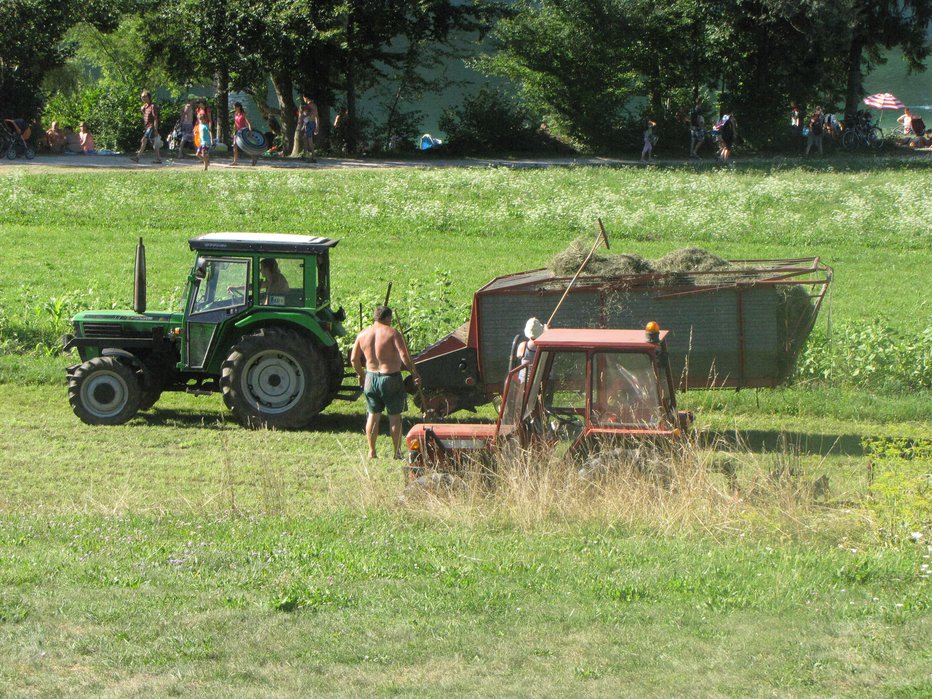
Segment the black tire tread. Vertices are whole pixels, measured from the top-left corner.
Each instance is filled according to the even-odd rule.
[[[330,378],[326,359],[318,348],[306,337],[292,329],[277,327],[268,327],[254,334],[243,336],[231,350],[221,369],[221,392],[225,403],[239,423],[248,428],[263,428],[294,429],[304,427],[328,404]],[[286,413],[262,414],[246,399],[240,388],[242,373],[250,357],[257,353],[271,349],[280,350],[289,354],[303,365],[305,376],[305,395],[299,403]]]
[[[91,425],[117,425],[126,423],[138,412],[142,397],[142,393],[135,369],[117,357],[111,356],[103,356],[90,359],[79,366],[69,378],[68,387],[69,402],[75,414],[84,422]],[[128,397],[124,408],[116,415],[104,418],[93,414],[83,404],[81,398],[81,387],[95,372],[104,370],[119,373],[126,383],[128,390]]]

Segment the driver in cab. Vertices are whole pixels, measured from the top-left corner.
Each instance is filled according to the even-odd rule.
[[[260,301],[260,305],[284,305],[284,301],[273,303],[275,297],[283,297],[290,289],[287,278],[281,273],[276,258],[265,258],[260,261]],[[232,285],[227,288],[228,292],[242,295],[246,287]]]

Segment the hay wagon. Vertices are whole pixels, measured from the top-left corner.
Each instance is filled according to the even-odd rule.
[[[832,279],[832,269],[816,258],[729,261],[727,268],[704,271],[581,276],[569,294],[553,325],[557,327],[597,328],[632,328],[654,320],[667,332],[671,366],[679,389],[776,387],[787,381],[815,321]],[[484,404],[501,391],[514,353],[514,342],[529,317],[548,318],[570,279],[545,268],[497,277],[475,293],[469,321],[416,356],[414,360],[423,379],[425,408],[440,416]]]

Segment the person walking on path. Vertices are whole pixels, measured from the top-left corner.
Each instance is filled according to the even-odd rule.
[[[818,146],[819,156],[823,157],[823,147],[822,140],[824,124],[824,117],[821,106],[817,106],[809,121],[808,125],[809,131],[807,137],[807,145],[804,156],[808,156],[813,145]]]
[[[244,113],[243,105],[239,102],[234,102],[234,116],[233,159],[231,165],[234,166],[238,165],[238,159],[239,149],[237,143],[237,137],[243,132],[252,130],[251,123]],[[256,165],[257,160],[257,156],[252,156],[252,165]]]
[[[722,161],[728,163],[731,157],[737,133],[737,125],[735,117],[731,111],[724,111],[718,124],[718,130],[720,145],[720,150],[719,157]]]
[[[700,159],[698,152],[705,139],[705,121],[702,113],[701,102],[697,101],[689,116],[690,144],[690,157],[694,159]]]
[[[211,139],[210,129],[207,121],[207,117],[205,113],[201,113],[199,117],[199,122],[197,126],[198,142],[197,155],[204,163],[204,170],[207,171],[209,164],[209,150],[212,142]]]
[[[374,323],[359,333],[351,353],[351,362],[366,396],[368,415],[366,429],[369,459],[376,458],[376,443],[382,411],[387,410],[395,458],[400,460],[402,435],[401,414],[406,408],[406,396],[401,369],[406,368],[414,378],[415,384],[419,386],[421,381],[410,355],[403,336],[398,330],[392,327],[392,310],[386,306],[380,305],[375,308],[373,317]]]
[[[300,110],[301,120],[303,127],[305,142],[305,149],[301,156],[303,160],[306,152],[310,150],[310,161],[316,163],[314,138],[319,132],[319,116],[318,109],[312,98],[304,94],[303,99],[304,103]]]
[[[154,163],[161,163],[159,149],[160,139],[158,134],[159,124],[159,110],[152,100],[151,94],[148,90],[144,90],[141,94],[142,105],[140,110],[142,114],[143,125],[144,131],[139,150],[131,159],[138,164],[139,158],[146,149],[147,144],[151,143],[155,154]]]
[[[654,134],[653,129],[656,125],[655,121],[648,119],[646,122],[646,128],[643,134],[643,138],[644,142],[640,162],[643,163],[647,163],[652,154],[652,149],[657,140],[656,136]]]

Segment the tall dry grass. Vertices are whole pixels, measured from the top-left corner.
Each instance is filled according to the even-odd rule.
[[[356,503],[362,507],[394,507],[408,515],[459,523],[507,523],[528,531],[558,524],[618,526],[660,534],[701,533],[717,538],[762,533],[780,538],[798,538],[813,534],[831,534],[838,526],[850,536],[852,523],[867,519],[858,508],[833,506],[825,479],[803,473],[798,455],[790,448],[766,454],[752,452],[747,446],[719,443],[704,446],[694,440],[665,448],[629,450],[607,447],[601,454],[582,463],[545,447],[498,452],[489,462],[468,461],[454,473],[439,470],[406,487],[401,496],[398,479],[381,477],[363,465],[357,472]]]

